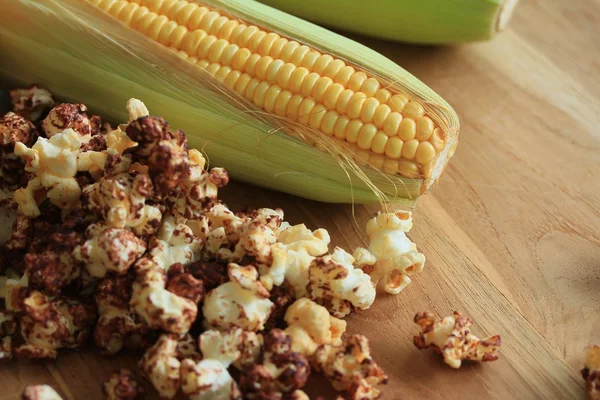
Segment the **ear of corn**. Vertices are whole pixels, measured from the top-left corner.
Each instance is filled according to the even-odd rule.
[[[160,110],[173,126],[186,131],[191,145],[206,150],[212,163],[226,167],[232,176],[245,181],[322,201],[359,203],[389,201],[410,205],[436,181],[453,153],[457,142],[458,120],[450,106],[430,89],[390,60],[350,40],[261,4],[243,0],[193,2],[182,0],[17,0],[0,3],[0,50],[4,56],[0,75],[19,83],[38,82],[66,100],[82,100],[96,112],[118,120],[123,119],[122,106],[131,96],[143,99],[150,109]]]
[[[459,43],[491,39],[508,25],[518,0],[380,0],[358,1],[336,0],[258,0],[274,7],[322,25],[379,38],[416,43],[437,44]]]

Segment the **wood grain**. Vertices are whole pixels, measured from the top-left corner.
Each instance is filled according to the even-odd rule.
[[[385,399],[582,399],[586,395],[579,373],[586,345],[600,342],[600,45],[600,2],[596,0],[523,0],[517,9],[511,28],[492,42],[451,48],[415,47],[358,39],[398,62],[436,90],[453,105],[461,118],[461,144],[438,188],[419,202],[411,237],[427,256],[426,268],[403,293],[395,297],[381,293],[371,309],[349,317],[349,331],[364,333],[371,339],[374,355],[390,376]],[[56,362],[47,363],[23,361],[0,365],[0,400],[17,400],[25,384],[48,383],[59,389],[67,399],[101,399],[100,384],[110,371],[122,366],[135,367],[135,354],[106,359],[92,351],[62,354]],[[411,318],[419,310],[430,310],[444,316],[457,309],[475,319],[474,332],[480,336],[501,333],[503,341],[501,360],[483,365],[467,364],[459,371],[449,369],[433,352],[416,350],[411,337],[418,331]],[[329,229],[334,244],[350,249],[364,243],[363,225],[378,210],[374,207],[321,204],[240,184],[232,184],[223,195],[233,208],[245,205],[283,207],[290,222]],[[311,383],[310,394],[332,395],[325,382],[317,379]]]

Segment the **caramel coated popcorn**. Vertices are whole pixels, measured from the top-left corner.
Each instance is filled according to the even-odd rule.
[[[121,369],[111,374],[108,379],[104,382],[103,389],[106,400],[134,400],[139,398],[143,395],[144,391],[140,384],[136,380],[132,372],[127,369]]]
[[[417,348],[422,349],[432,347],[444,357],[444,361],[452,368],[460,368],[462,360],[485,361],[494,361],[498,359],[498,353],[501,343],[501,339],[499,335],[492,336],[482,340],[471,334],[470,327],[472,324],[472,320],[463,316],[458,312],[454,312],[452,316],[446,317],[442,319],[437,319],[432,313],[426,312],[421,312],[415,315],[414,320],[422,329],[422,333],[418,336],[414,336],[414,343]]]
[[[412,228],[412,216],[410,212],[398,212],[394,213],[380,214],[368,222],[366,231],[369,238],[369,249],[357,248],[353,254],[357,266],[370,275],[375,284],[382,279],[385,291],[391,294],[397,294],[405,288],[411,281],[410,276],[422,271],[425,261],[424,255],[418,252],[415,244],[404,234]]]
[[[600,345],[592,345],[587,350],[584,367],[581,372],[586,382],[586,386],[590,399],[595,400],[600,400]]]
[[[372,399],[378,398],[381,392],[377,385],[387,383],[387,377],[384,372],[372,358],[370,352],[369,341],[362,335],[350,335],[345,337],[342,343],[338,345],[323,345],[319,347],[313,357],[312,366],[318,371],[322,372],[329,379],[336,390],[344,391],[347,398],[355,400]]]
[[[170,126],[164,118],[153,116],[141,100],[131,99],[127,102],[128,121],[113,128],[98,117],[88,115],[85,104],[55,104],[49,92],[36,86],[10,92],[14,110],[0,119],[0,188],[7,192],[0,201],[3,212],[12,216],[12,229],[0,243],[0,361],[15,358],[55,358],[61,348],[79,349],[92,344],[109,357],[125,350],[145,350],[138,368],[162,398],[219,399],[308,400],[303,390],[312,370],[322,372],[345,397],[355,399],[377,398],[380,393],[376,386],[387,378],[372,358],[367,340],[363,336],[346,334],[345,315],[371,307],[379,280],[387,292],[396,294],[410,282],[409,277],[422,269],[425,258],[405,235],[412,225],[410,213],[379,214],[367,224],[369,246],[349,253],[338,247],[329,253],[330,237],[328,231],[286,222],[281,208],[258,208],[234,213],[217,196],[229,180],[228,172],[218,167],[208,169],[202,152],[190,148],[185,133]],[[144,394],[132,371],[119,370],[109,376],[103,387],[106,399],[136,399]],[[30,399],[54,399],[61,398],[47,386],[29,387]]]

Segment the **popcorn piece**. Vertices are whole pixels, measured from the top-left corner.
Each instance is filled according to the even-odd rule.
[[[34,386],[27,386],[23,393],[22,400],[63,400],[61,396],[51,387],[47,385],[36,385]]]
[[[71,129],[81,136],[91,135],[92,131],[92,125],[87,114],[87,107],[82,104],[69,104],[63,103],[52,108],[48,115],[42,122],[42,127],[48,139],[68,129]]]
[[[314,369],[324,374],[336,390],[345,392],[346,398],[356,400],[377,399],[382,393],[375,385],[387,383],[387,377],[384,372],[372,358],[368,340],[363,335],[350,335],[345,337],[341,345],[323,345],[319,347],[314,355],[312,363]]]
[[[144,320],[150,327],[180,334],[186,333],[195,319],[198,311],[196,303],[188,298],[181,297],[167,290],[167,277],[166,273],[173,264],[179,263],[184,264],[194,261],[201,248],[201,243],[194,236],[189,227],[184,224],[176,224],[174,217],[167,216],[157,237],[151,240],[149,253],[138,261],[135,265],[137,276],[133,288],[131,306]]]
[[[162,213],[157,207],[146,204],[147,200],[153,196],[153,190],[152,183],[148,175],[141,173],[137,174],[121,173],[113,176],[105,176],[97,182],[84,188],[83,193],[87,208],[100,214],[105,221],[110,227],[122,229],[129,228],[137,235],[149,235],[154,233],[160,224]]]
[[[285,320],[289,326],[283,331],[291,338],[292,350],[307,356],[312,356],[320,345],[328,344],[338,346],[342,343],[341,337],[346,329],[346,321],[330,316],[326,308],[319,305],[311,300],[306,298],[302,298],[293,303],[288,309],[285,315]]]
[[[240,386],[246,399],[283,399],[286,394],[291,394],[305,385],[310,373],[310,367],[307,359],[299,353],[292,351],[290,337],[278,329],[273,329],[264,336],[264,359],[262,364],[256,364],[242,372]]]
[[[182,336],[178,341],[177,347],[178,359],[192,359],[198,361],[203,358],[198,350],[197,345],[197,341],[193,338],[191,334],[188,333]]]
[[[197,261],[186,265],[185,269],[195,278],[201,280],[205,291],[209,291],[228,281],[227,263],[219,262],[211,262]]]
[[[232,328],[226,331],[208,330],[201,334],[198,340],[201,352],[205,359],[218,360],[226,369],[232,364],[238,369],[243,370],[252,364],[257,362],[261,351],[261,337],[254,332],[249,331],[245,331],[239,328]]]
[[[294,289],[286,282],[280,286],[274,286],[270,293],[270,300],[274,303],[274,308],[266,325],[267,329],[271,329],[282,323],[285,314],[289,307],[295,301]]]
[[[236,383],[230,375],[225,366],[216,360],[210,359],[205,359],[197,363],[189,359],[184,359],[181,365],[182,389],[183,393],[191,400],[241,400],[242,398]]]
[[[15,113],[29,120],[34,122],[40,119],[43,113],[53,107],[55,103],[50,92],[36,85],[30,85],[29,87],[22,89],[13,89],[9,91],[11,99],[13,110]]]
[[[117,127],[117,129],[111,131],[106,135],[106,139],[107,153],[114,155],[122,156],[125,151],[129,149],[134,148],[139,145],[128,136],[126,132]]]
[[[217,200],[218,189],[227,185],[229,178],[227,171],[222,168],[214,168],[209,171],[204,170],[205,161],[200,152],[196,150],[189,150],[188,156],[190,165],[189,170],[189,175],[183,180],[181,190],[175,196],[171,195],[167,200],[170,207],[179,214],[187,218],[193,219],[201,217],[206,209],[210,208]]]
[[[180,297],[188,299],[194,303],[197,304],[204,298],[204,291],[203,282],[193,277],[192,274],[184,272],[184,267],[180,262],[169,267],[168,277],[168,281],[166,289],[170,292],[175,294]]]
[[[9,112],[0,119],[0,182],[3,186],[12,187],[20,183],[23,178],[25,172],[24,167],[25,165],[21,158],[14,153],[16,143],[21,143],[27,146],[31,146],[36,140],[38,136],[37,130],[31,122],[16,114]]]
[[[0,361],[13,359],[13,337],[16,333],[18,324],[15,314],[9,311],[0,311]]]
[[[266,289],[258,280],[258,273],[253,265],[242,267],[231,262],[228,268],[228,273],[230,281],[209,292],[204,302],[203,310],[205,326],[221,329],[227,329],[233,327],[238,327],[250,331],[258,331],[262,330],[274,306],[269,299],[269,293]]]
[[[33,358],[55,358],[57,348],[82,348],[89,335],[96,316],[94,310],[89,307],[71,300],[53,300],[38,291],[33,291],[23,301],[25,315],[21,319],[21,335],[26,342],[14,350],[15,355]]]
[[[133,400],[142,396],[144,392],[143,387],[136,381],[132,372],[127,369],[120,369],[110,375],[103,385],[103,390],[106,400]]]
[[[133,279],[130,275],[122,275],[104,279],[97,285],[95,298],[100,317],[95,325],[94,338],[95,344],[105,355],[116,355],[123,347],[134,348],[143,347],[143,343],[148,335],[149,328],[138,321],[136,316],[129,309],[129,304]]]
[[[133,285],[133,291],[130,304],[133,310],[153,329],[160,329],[171,333],[182,334],[188,332],[197,315],[198,309],[196,303],[186,298],[181,297],[166,290],[167,280],[166,273],[159,268],[148,268],[140,271],[137,275],[136,280]]]
[[[50,234],[44,250],[40,249],[36,252],[31,252],[25,255],[24,259],[25,271],[29,279],[29,287],[41,290],[50,295],[58,295],[64,286],[66,286],[75,281],[81,275],[81,265],[73,258],[72,253],[75,248],[83,241],[83,236],[77,232],[73,231],[69,233],[57,232]]]
[[[296,298],[300,298],[306,296],[306,286],[308,282],[308,270],[315,257],[327,253],[330,240],[328,232],[323,229],[318,229],[314,231],[310,231],[304,224],[300,224],[276,233],[279,241],[271,246],[272,263],[267,267],[261,265],[261,282],[270,290],[275,286],[281,285],[285,280],[294,288]]]
[[[411,281],[410,276],[422,271],[425,261],[425,256],[417,251],[417,246],[404,234],[412,228],[412,217],[410,212],[398,212],[394,213],[380,214],[368,222],[366,231],[369,237],[369,249],[357,248],[353,254],[356,261],[355,265],[370,275],[375,285],[382,279],[385,291],[391,294],[399,294]]]
[[[126,272],[133,263],[146,251],[146,247],[145,243],[134,235],[131,231],[124,229],[112,228],[102,224],[94,224],[89,226],[86,232],[88,239],[84,244],[75,248],[73,255],[77,260],[85,263],[88,272],[95,277],[104,277],[108,271],[114,272],[118,274],[122,274]]]
[[[7,311],[21,311],[22,307],[22,301],[26,296],[29,284],[28,276],[25,274],[19,279],[13,279],[2,276],[0,276],[0,298],[4,298],[4,303]]]
[[[586,381],[586,386],[591,400],[600,400],[600,345],[594,345],[587,348],[586,359],[584,365],[584,367],[581,372],[583,377]]]
[[[180,188],[184,181],[188,179],[190,174],[190,163],[188,155],[188,151],[187,140],[183,134],[178,137],[170,140],[164,140],[158,143],[152,151],[148,159],[149,173],[152,179],[157,197],[162,198],[168,195],[177,196]],[[180,143],[179,137],[183,139]]]
[[[277,239],[275,232],[281,223],[283,218],[283,212],[280,210],[260,209],[246,215],[236,216],[228,210],[223,210],[224,206],[220,205],[222,211],[221,215],[213,214],[220,207],[212,207],[210,212],[206,214],[214,227],[218,227],[221,223],[230,242],[235,245],[232,252],[228,247],[221,248],[216,252],[217,258],[231,262],[239,262],[246,256],[254,257],[258,263],[268,263],[271,259],[271,246]]]
[[[147,114],[131,121],[126,127],[125,131],[128,137],[139,145],[131,149],[135,157],[141,159],[147,159],[151,154],[155,146],[164,140],[168,140],[172,138],[168,131],[168,124],[162,117],[154,117]],[[130,110],[130,117],[135,116],[136,110]],[[128,109],[130,105],[128,102]]]
[[[501,344],[501,339],[499,335],[492,336],[482,340],[471,334],[469,327],[472,325],[472,320],[464,317],[458,312],[454,312],[452,316],[437,320],[433,314],[428,312],[420,312],[415,315],[414,320],[422,329],[422,333],[418,336],[414,336],[414,343],[417,348],[422,349],[433,347],[439,353],[443,355],[445,363],[454,368],[460,368],[462,360],[487,361],[493,361],[498,359],[498,351]]]
[[[181,364],[177,357],[178,353],[177,350],[178,341],[176,335],[171,335],[163,334],[153,346],[147,351],[139,362],[139,366],[146,377],[160,394],[161,398],[171,399],[175,397],[181,386],[181,377],[180,370]]]
[[[342,318],[349,314],[354,308],[364,310],[369,308],[374,301],[376,293],[375,288],[368,275],[353,267],[354,258],[338,246],[332,254],[316,258],[311,264],[309,270],[309,281],[307,285],[307,297],[326,308],[335,317]]]
[[[143,102],[134,98],[132,98],[127,101],[126,107],[129,117],[129,123],[138,119],[139,118],[149,115],[149,111]]]
[[[31,148],[20,142],[15,144],[15,153],[26,161],[25,171],[34,172],[36,177],[29,182],[26,188],[17,189],[14,194],[14,198],[19,206],[19,211],[24,215],[30,217],[36,217],[40,215],[37,201],[46,197],[55,205],[62,209],[70,209],[78,202],[81,192],[80,188],[74,177],[77,172],[77,159],[81,142],[79,135],[73,129],[68,129],[63,132],[55,134],[49,139],[40,137]],[[48,190],[45,194],[43,189]]]

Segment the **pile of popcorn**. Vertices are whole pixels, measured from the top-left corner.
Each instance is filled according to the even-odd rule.
[[[80,349],[92,341],[105,355],[114,355],[125,349],[144,349],[139,365],[142,374],[165,400],[181,393],[191,399],[309,399],[303,390],[311,371],[322,373],[346,399],[377,399],[388,378],[371,356],[368,340],[364,336],[347,334],[344,318],[353,312],[367,309],[374,303],[378,281],[386,292],[396,295],[411,282],[410,277],[422,270],[425,258],[405,234],[413,227],[410,212],[381,213],[367,223],[368,247],[355,249],[352,254],[340,248],[329,249],[330,238],[327,230],[285,223],[283,210],[265,208],[235,213],[218,199],[218,191],[228,183],[228,173],[222,168],[207,169],[201,152],[189,148],[185,133],[171,128],[163,118],[151,116],[143,103],[133,98],[126,103],[130,121],[115,128],[88,114],[84,104],[55,104],[50,92],[35,86],[10,92],[14,110],[0,119],[0,184],[7,194],[0,202],[3,212],[15,216],[11,235],[0,245],[0,361],[18,357],[53,359],[62,348]],[[143,392],[132,371],[120,370],[109,377],[103,388],[108,399],[135,399]],[[25,399],[61,399],[52,388],[43,385],[27,388]],[[491,359],[485,343],[464,356],[473,359]]]

